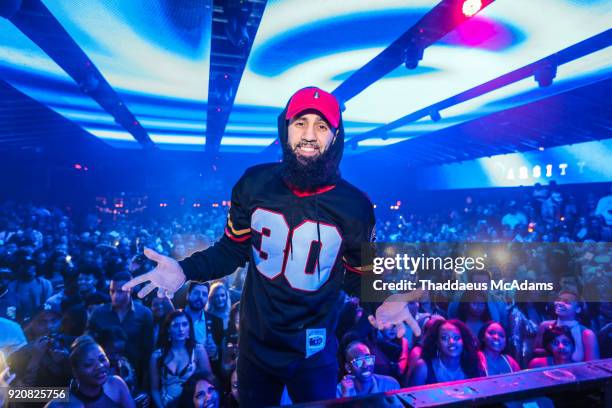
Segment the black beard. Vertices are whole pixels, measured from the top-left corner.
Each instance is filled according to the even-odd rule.
[[[200,311],[203,309],[204,309],[204,305],[201,302],[199,303],[203,305],[202,306],[198,308],[194,307],[194,305],[192,305],[196,302],[188,302],[190,309],[193,311],[199,312]]]
[[[339,176],[339,172],[336,164],[331,157],[331,146],[325,152],[318,156],[313,158],[303,158],[301,162],[294,151],[287,144],[283,148],[283,161],[282,176],[286,183],[296,188],[301,191],[310,192],[314,191],[318,188],[328,185],[333,184]]]

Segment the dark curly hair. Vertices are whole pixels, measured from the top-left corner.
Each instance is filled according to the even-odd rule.
[[[162,324],[160,330],[157,345],[160,350],[161,348],[161,355],[157,363],[160,370],[172,345],[172,342],[169,333],[169,329],[172,321],[181,316],[185,317],[189,323],[189,338],[184,342],[188,352],[188,355],[192,355],[196,345],[193,324],[191,317],[183,310],[173,310],[167,315]]]
[[[468,327],[462,321],[455,319],[450,320],[439,320],[435,321],[427,332],[423,340],[422,359],[430,363],[438,355],[439,349],[438,343],[439,341],[439,333],[442,325],[447,324],[453,325],[460,331],[463,344],[463,350],[461,356],[461,367],[467,378],[474,378],[482,375],[479,364],[477,344],[476,340]]]
[[[485,342],[484,342],[486,330],[494,323],[500,325],[502,328],[506,337],[505,347],[501,352],[501,354],[508,354],[509,350],[509,343],[506,331],[502,324],[495,320],[490,320],[484,324],[480,329],[478,334],[478,338],[480,349],[484,351],[485,347]]]
[[[184,384],[182,390],[181,394],[178,400],[178,404],[177,406],[185,408],[195,408],[193,401],[193,399],[196,388],[197,383],[202,380],[206,381],[215,387],[219,396],[219,402],[221,402],[222,391],[216,378],[211,372],[205,371],[197,371],[190,376]]]
[[[565,326],[552,325],[551,327],[546,328],[543,334],[542,343],[543,347],[551,354],[550,346],[557,337],[564,335],[569,339],[575,351],[576,346],[575,341],[569,328]]]

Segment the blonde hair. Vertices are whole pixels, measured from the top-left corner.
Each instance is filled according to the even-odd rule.
[[[229,319],[232,304],[231,303],[230,294],[228,289],[225,284],[221,281],[215,281],[210,287],[209,295],[207,304],[205,308],[206,311],[214,314],[224,319],[224,321]],[[226,294],[227,298],[226,307],[222,310],[218,309],[214,304],[213,299],[217,291],[224,290]]]

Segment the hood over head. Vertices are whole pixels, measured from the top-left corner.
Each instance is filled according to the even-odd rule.
[[[341,111],[338,102],[334,96],[316,87],[307,87],[296,92],[290,99],[285,108],[279,116],[277,121],[279,138],[281,143],[283,155],[283,177],[286,183],[303,191],[312,191],[324,186],[335,184],[340,178],[339,166],[344,148],[344,130]],[[315,162],[305,165],[299,162],[290,148],[288,142],[288,121],[296,115],[307,110],[314,110],[320,113],[338,133],[334,141],[329,147]]]

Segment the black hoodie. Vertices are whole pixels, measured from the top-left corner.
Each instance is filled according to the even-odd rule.
[[[361,246],[372,238],[374,225],[373,205],[363,193],[340,177],[337,171],[332,184],[321,186],[317,191],[301,192],[289,187],[283,178],[283,163],[273,163],[250,167],[233,188],[231,205],[224,236],[215,245],[180,262],[188,279],[205,281],[219,278],[250,262],[241,297],[240,358],[247,358],[254,363],[272,370],[286,369],[300,360],[303,365],[313,367],[334,363],[336,359],[337,341],[334,336],[338,313],[343,301],[342,290],[357,296],[360,286]],[[344,133],[341,121],[339,134],[330,149],[334,162],[338,165],[342,156]],[[279,118],[279,135],[282,143],[287,143],[287,126],[283,112]]]

